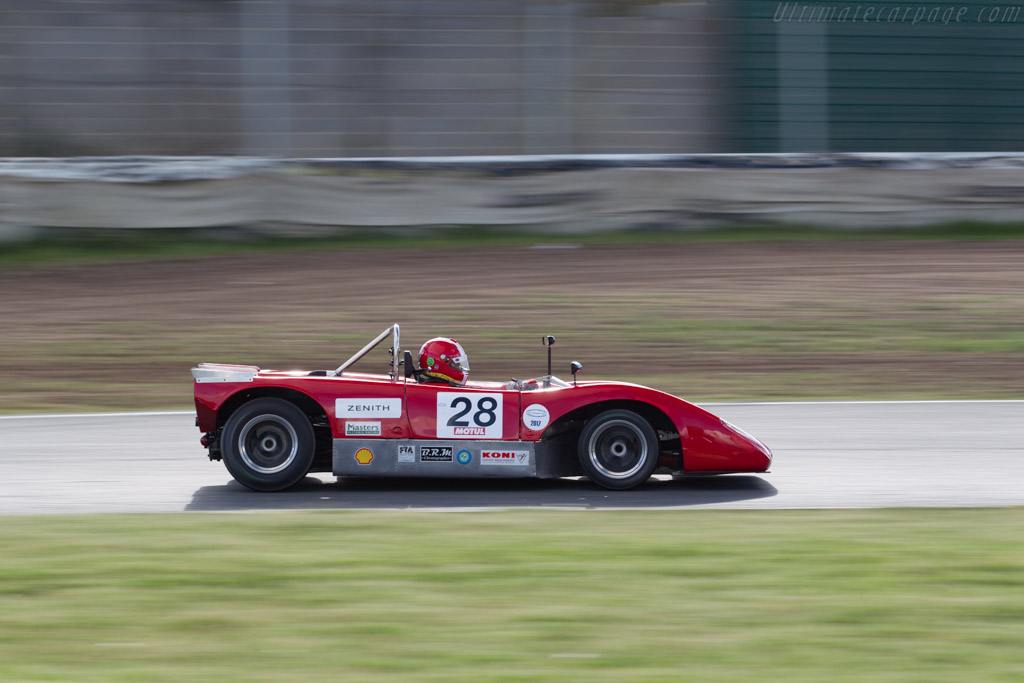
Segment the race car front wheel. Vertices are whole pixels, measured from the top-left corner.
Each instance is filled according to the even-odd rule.
[[[315,435],[308,417],[294,404],[278,398],[262,398],[245,403],[230,417],[225,425],[221,442],[223,462],[233,477],[245,486],[258,491],[276,491],[290,487],[305,477],[312,465],[315,452]]]
[[[654,430],[642,416],[627,410],[610,410],[599,414],[588,422],[582,431],[578,446],[579,459],[583,470],[590,479],[601,486],[611,489],[629,489],[647,480],[656,468],[659,454],[657,436]]]

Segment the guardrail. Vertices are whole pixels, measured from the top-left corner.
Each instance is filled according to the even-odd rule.
[[[27,234],[38,227],[115,229],[241,227],[280,232],[299,232],[325,228],[422,227],[461,225],[500,226],[524,230],[577,232],[642,227],[677,229],[741,223],[796,223],[851,228],[874,228],[932,224],[956,220],[999,222],[1024,221],[1024,154],[912,154],[620,155],[331,159],[274,159],[207,157],[121,157],[58,159],[0,159],[0,230],[9,235]]]

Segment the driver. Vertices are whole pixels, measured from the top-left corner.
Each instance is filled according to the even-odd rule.
[[[424,343],[419,352],[419,367],[418,380],[428,382],[446,382],[453,386],[463,386],[467,381],[470,369],[467,355],[461,346],[455,339],[439,337],[431,339]]]

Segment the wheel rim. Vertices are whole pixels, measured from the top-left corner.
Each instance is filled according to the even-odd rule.
[[[619,419],[607,422],[598,427],[590,437],[587,446],[587,452],[590,463],[600,474],[611,479],[626,479],[639,472],[647,461],[648,453],[647,439],[640,428],[630,421]]]
[[[263,474],[273,474],[284,470],[295,460],[298,450],[298,440],[296,432],[290,423],[282,417],[270,413],[252,418],[239,430],[238,449],[243,462],[253,471]]]

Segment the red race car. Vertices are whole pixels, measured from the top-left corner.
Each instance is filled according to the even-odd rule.
[[[435,338],[424,344],[415,360],[410,351],[400,352],[400,327],[396,324],[386,329],[334,371],[268,371],[255,366],[203,363],[193,369],[197,423],[211,460],[223,460],[234,479],[258,492],[290,488],[312,471],[348,476],[553,478],[584,475],[608,489],[628,489],[643,483],[656,471],[708,474],[768,471],[772,452],[753,436],[706,411],[672,395],[635,384],[609,381],[575,381],[581,365],[573,361],[571,383],[551,375],[551,335],[542,339],[548,347],[548,374],[539,377],[505,382],[468,381],[469,365],[465,350],[453,339]],[[390,337],[388,374],[352,373],[349,368]]]

